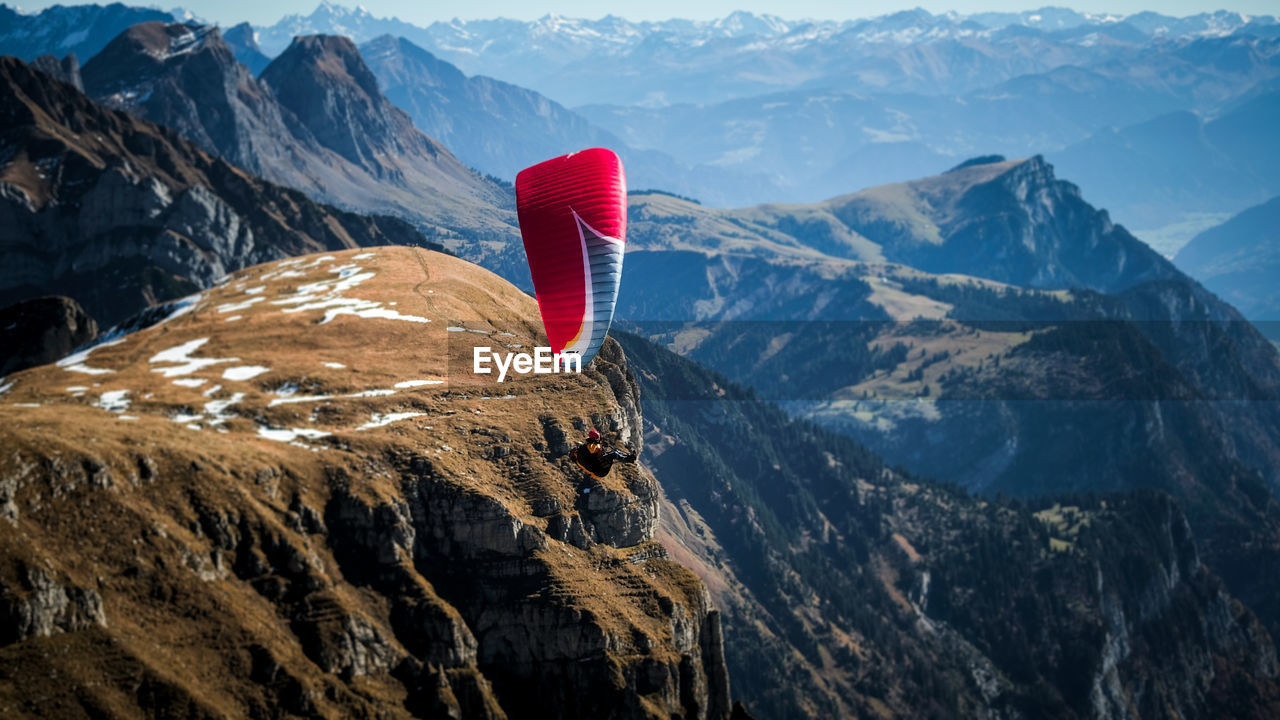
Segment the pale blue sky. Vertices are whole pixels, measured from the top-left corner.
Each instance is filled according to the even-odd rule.
[[[1082,2],[1020,2],[1016,0],[868,0],[862,3],[836,0],[702,0],[693,4],[687,0],[651,0],[624,2],[605,0],[471,0],[467,2],[388,0],[363,0],[359,2],[337,2],[350,7],[361,4],[377,17],[395,16],[422,26],[436,20],[506,17],[529,20],[551,13],[574,17],[598,18],[609,13],[634,20],[655,20],[673,18],[712,19],[740,9],[792,18],[846,19],[873,16],[919,6],[936,13],[954,10],[964,13],[993,10],[1004,11],[1031,9],[1045,5],[1067,6],[1081,11],[1127,13],[1153,9],[1168,15],[1182,16],[1225,8],[1253,15],[1280,13],[1278,0],[1086,0]],[[271,25],[288,13],[311,14],[319,0],[279,0],[267,3],[260,0],[179,0],[164,3],[165,10],[179,4],[203,17],[226,26],[246,20],[256,25]],[[55,4],[78,4],[73,0],[21,0],[15,4],[28,13]]]

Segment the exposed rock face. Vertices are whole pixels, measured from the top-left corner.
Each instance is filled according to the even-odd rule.
[[[287,260],[246,270],[193,299],[183,314],[80,353],[77,361],[35,368],[9,377],[0,409],[0,559],[0,616],[15,618],[13,635],[0,638],[0,708],[20,701],[36,715],[82,695],[145,686],[149,693],[119,694],[125,707],[172,715],[184,706],[202,714],[494,718],[586,717],[721,720],[732,713],[719,613],[702,583],[656,543],[658,482],[641,466],[623,465],[582,493],[583,475],[561,451],[588,421],[625,437],[642,423],[625,354],[610,340],[599,366],[578,375],[530,375],[502,383],[464,371],[472,342],[537,344],[540,332],[534,300],[488,272],[444,254],[384,247]],[[190,661],[199,674],[171,671]],[[344,307],[369,314],[328,314]]]
[[[231,163],[268,179],[288,171],[298,162],[289,147],[296,142],[274,97],[258,85],[248,68],[238,62],[217,28],[173,23],[152,22],[136,25],[118,36],[83,68],[88,95],[109,108],[124,110],[174,130],[212,154],[220,155]],[[293,178],[295,185],[306,185],[302,178]],[[320,149],[311,141],[310,150],[314,153]]]
[[[7,230],[0,242],[7,263],[0,270],[0,299],[7,302],[56,292],[74,297],[102,325],[114,323],[150,304],[187,294],[247,264],[309,251],[391,243],[428,244],[405,222],[389,218],[367,218],[316,204],[302,194],[265,183],[206,153],[171,131],[97,105],[74,89],[11,58],[0,60],[0,140],[9,151],[0,168],[0,221]]]
[[[73,299],[62,297],[46,297],[17,303],[0,309],[0,347],[4,348],[0,357],[0,377],[30,367],[52,362],[68,355],[76,348],[86,344],[98,334],[98,326]]]
[[[11,584],[0,580],[0,602],[4,606],[0,610],[5,618],[4,629],[0,634],[0,647],[35,637],[48,637],[56,633],[75,632],[96,626],[107,627],[101,597],[96,590],[82,588],[58,580],[43,568],[27,566],[18,572],[22,581]]]

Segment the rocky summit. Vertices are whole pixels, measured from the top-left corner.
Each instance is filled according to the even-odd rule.
[[[7,717],[130,715],[182,716],[724,718],[731,712],[719,617],[702,582],[654,541],[660,489],[648,470],[630,465],[588,485],[567,456],[570,443],[591,425],[637,449],[642,441],[636,386],[621,349],[611,341],[586,373],[524,376],[501,384],[470,372],[472,346],[527,347],[543,344],[534,301],[495,275],[445,254],[399,247],[308,256],[251,267],[209,290],[151,312],[138,331],[104,340],[52,364],[10,375],[0,389],[0,618],[1,714]]]

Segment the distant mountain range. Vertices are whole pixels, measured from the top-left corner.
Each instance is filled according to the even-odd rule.
[[[360,44],[385,94],[467,165],[504,180],[536,159],[579,147],[608,144],[621,152],[635,187],[662,189],[722,207],[773,201],[811,201],[934,173],[977,154],[1048,155],[1083,185],[1089,199],[1169,253],[1205,226],[1201,219],[1237,212],[1276,193],[1257,169],[1241,173],[1203,193],[1196,187],[1218,170],[1213,164],[1167,173],[1159,158],[1136,156],[1107,139],[1167,114],[1192,112],[1209,122],[1273,88],[1280,75],[1280,26],[1273,17],[1222,12],[1177,18],[1155,13],[1093,14],[1050,8],[1020,13],[938,14],[915,10],[850,22],[804,22],[738,12],[716,21],[631,22],[614,16],[590,21],[550,16],[537,21],[456,21],[423,27],[324,2],[310,15],[292,15],[269,27],[236,26],[225,33],[226,44],[254,77],[299,34],[345,35]],[[23,41],[27,53],[62,55],[69,37],[50,31]],[[43,27],[69,28],[73,17],[52,7],[39,16],[13,15],[12,27],[44,16]],[[391,193],[381,208],[416,215]],[[302,159],[271,158],[282,175]],[[87,23],[99,34],[120,11]],[[367,185],[356,176],[348,194],[356,198]],[[1247,155],[1256,139],[1247,135],[1239,143]],[[355,208],[376,209],[368,196]]]
[[[617,137],[597,127],[578,114],[533,91],[483,76],[468,77],[455,67],[405,39],[384,35],[360,45],[361,55],[377,78],[382,90],[393,104],[407,111],[419,129],[442,142],[470,166],[500,178],[513,179],[520,170],[548,158],[590,147],[601,146],[613,148],[623,159],[632,188],[661,188],[715,204],[732,204],[744,197],[762,199],[778,196],[782,191],[759,170],[726,168],[689,161],[679,163],[668,152],[633,150]]]
[[[1215,211],[1131,203],[1132,185],[1115,194],[1091,179],[1134,173],[1160,174],[1158,161],[1128,167],[1117,155],[1093,154],[1083,168],[1072,145],[1176,111],[1219,116],[1280,76],[1280,32],[1274,18],[1223,12],[1178,18],[1157,14],[1097,15],[1050,8],[1022,13],[934,14],[919,10],[848,22],[801,22],[737,13],[713,22],[634,23],[615,17],[581,20],[550,16],[530,23],[507,20],[439,22],[425,28],[325,3],[309,16],[294,15],[256,32],[269,53],[300,32],[346,33],[360,41],[388,34],[404,39],[472,76],[491,76],[537,92],[572,109],[631,148],[666,153],[681,165],[715,168],[723,174],[643,173],[655,186],[720,205],[745,205],[765,200],[810,201],[939,171],[975,154],[1051,154],[1085,184],[1089,198],[1144,234],[1211,212],[1236,212],[1249,201]],[[1255,202],[1274,193],[1251,179],[1237,182]],[[1194,184],[1181,184],[1175,192],[1195,195]],[[1192,233],[1185,230],[1173,242],[1184,242]]]
[[[706,103],[779,90],[786,87],[835,85],[847,89],[961,93],[1060,65],[1092,63],[1155,41],[1263,32],[1276,27],[1274,17],[1251,18],[1227,11],[1178,19],[1149,12],[1134,17],[1137,24],[1129,25],[1123,16],[1086,14],[1051,8],[1019,14],[936,15],[917,9],[857,21],[796,21],[738,11],[716,21],[632,22],[612,15],[590,21],[550,15],[536,21],[492,20],[437,22],[425,28],[324,2],[310,16],[289,15],[271,27],[259,28],[259,42],[268,54],[281,51],[296,34],[341,33],[361,42],[386,33],[404,37],[471,74],[489,75],[533,89],[566,104]]]

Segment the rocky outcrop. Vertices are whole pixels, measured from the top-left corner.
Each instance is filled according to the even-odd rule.
[[[73,299],[62,297],[46,297],[17,303],[0,309],[0,348],[0,377],[30,367],[56,361],[92,340],[98,334],[98,326]]]
[[[47,637],[56,633],[74,632],[97,626],[106,628],[107,622],[103,608],[102,598],[96,590],[78,586],[65,579],[60,579],[43,567],[29,565],[18,571],[21,581],[11,584],[0,579],[0,615],[6,621],[0,625],[0,647],[35,637]]]

